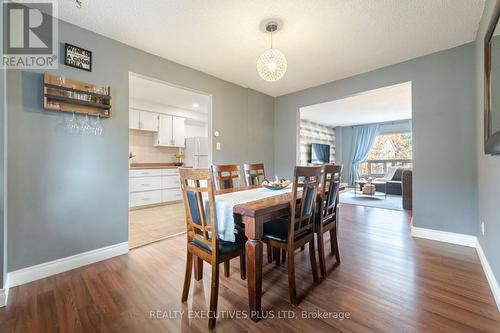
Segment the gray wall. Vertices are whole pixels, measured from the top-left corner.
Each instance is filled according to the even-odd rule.
[[[5,151],[4,147],[5,143],[5,133],[6,129],[5,125],[6,107],[6,73],[4,69],[0,67],[0,277],[0,289],[3,288],[6,276],[6,232],[6,225],[4,216],[5,210],[5,197],[4,193],[5,187]],[[3,24],[0,24],[0,36],[3,36]],[[0,17],[3,17],[3,6],[0,6]],[[0,54],[3,54],[3,43],[0,43]]]
[[[93,54],[93,68],[91,73],[60,65],[60,69],[52,73],[83,81],[112,86],[113,92],[113,117],[104,121],[105,132],[103,137],[82,137],[65,135],[62,123],[71,116],[42,110],[42,72],[9,70],[7,90],[8,128],[16,129],[8,132],[8,227],[8,270],[10,271],[118,243],[128,240],[128,79],[130,71],[208,93],[213,95],[213,129],[220,131],[221,152],[214,149],[213,163],[242,163],[248,161],[265,161],[268,174],[273,174],[273,98],[152,55],[64,22],[60,22],[59,31],[60,43],[67,42],[91,50]]]
[[[290,177],[297,157],[296,146],[289,143],[297,141],[298,108],[305,106],[334,100],[369,90],[410,81],[412,82],[412,99],[414,178],[414,224],[419,227],[468,234],[476,234],[477,205],[476,201],[477,189],[475,154],[476,142],[475,89],[474,74],[475,51],[474,43],[429,55],[391,66],[280,97],[275,100],[275,172],[282,177]]]
[[[484,154],[483,128],[484,92],[484,58],[483,43],[490,20],[492,17],[494,8],[499,1],[495,0],[487,0],[476,41],[476,67],[477,71],[476,76],[477,102],[476,108],[477,124],[477,158],[478,180],[478,217],[475,222],[475,230],[478,236],[480,243],[497,280],[500,281],[500,217],[498,203],[500,196],[500,156],[492,156]],[[481,227],[481,221],[485,221],[485,236],[482,236]]]

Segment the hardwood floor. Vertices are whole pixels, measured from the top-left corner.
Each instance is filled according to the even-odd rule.
[[[185,213],[183,203],[177,203],[129,211],[129,248],[133,248],[145,245],[186,231]]]
[[[314,285],[311,277],[308,250],[296,254],[297,295],[301,301],[297,308],[289,304],[286,265],[263,264],[263,309],[267,311],[288,311],[298,317],[305,313],[328,312],[348,312],[351,318],[342,320],[333,318],[313,319],[264,319],[255,324],[250,319],[218,318],[215,332],[482,332],[500,332],[500,314],[497,310],[476,253],[474,249],[431,241],[411,238],[408,228],[409,216],[404,212],[344,205],[340,209],[339,239],[343,264],[335,268],[331,267],[334,261],[327,246],[326,251],[328,277],[319,284]],[[205,267],[203,280],[193,282],[187,304],[180,303],[185,263],[185,234],[132,250],[128,254],[27,284],[11,289],[7,307],[0,309],[0,332],[207,332],[207,318],[150,319],[150,311],[159,311],[162,316],[175,314],[166,311],[208,310],[210,270]],[[232,260],[230,278],[221,277],[219,311],[248,310],[247,283],[239,278],[239,260]]]

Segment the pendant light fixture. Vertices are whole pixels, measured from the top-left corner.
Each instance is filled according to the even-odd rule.
[[[277,81],[282,78],[286,71],[287,67],[287,62],[285,56],[282,52],[278,50],[273,48],[273,33],[277,32],[280,28],[277,21],[271,20],[265,24],[265,31],[271,35],[271,47],[267,50],[258,58],[257,63],[257,71],[262,79],[269,82],[273,82]]]

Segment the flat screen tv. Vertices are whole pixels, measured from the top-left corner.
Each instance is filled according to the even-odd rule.
[[[330,163],[330,145],[313,143],[311,147],[311,163],[316,164],[326,163]]]

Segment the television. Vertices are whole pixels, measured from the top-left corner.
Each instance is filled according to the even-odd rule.
[[[314,143],[311,146],[311,163],[315,164],[330,163],[330,145]]]

